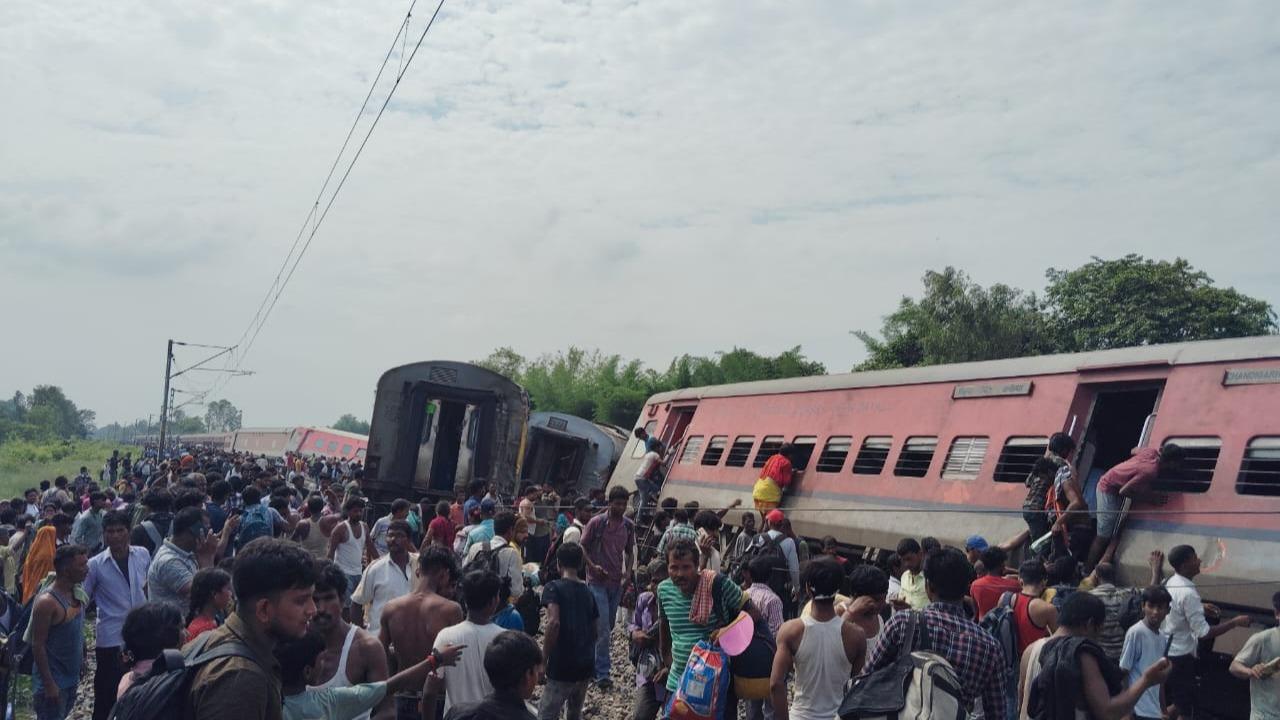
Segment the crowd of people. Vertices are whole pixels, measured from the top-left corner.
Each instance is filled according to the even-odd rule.
[[[707,671],[703,650],[746,616],[756,629],[748,647],[720,670],[729,681],[717,701],[718,716],[811,720],[882,715],[886,691],[903,704],[904,668],[921,657],[920,672],[938,674],[915,701],[989,719],[1194,718],[1197,706],[1197,653],[1201,642],[1250,623],[1244,615],[1225,621],[1195,590],[1201,561],[1190,545],[1171,548],[1150,553],[1150,578],[1123,586],[1113,558],[1121,525],[1090,520],[1086,535],[1068,437],[1056,435],[1027,480],[1026,533],[998,544],[974,534],[960,548],[909,536],[877,564],[845,555],[835,536],[813,543],[795,534],[781,502],[793,474],[788,446],[768,461],[756,494],[756,510],[742,513],[732,531],[724,520],[740,503],[716,510],[661,497],[662,447],[650,442],[638,481],[640,500],[621,486],[565,498],[555,488],[527,485],[505,498],[492,484],[474,483],[452,499],[401,499],[376,506],[363,495],[359,463],[288,456],[279,460],[211,450],[112,458],[95,481],[87,471],[35,487],[0,511],[0,555],[6,592],[30,612],[27,627],[35,716],[61,720],[74,708],[83,667],[86,616],[94,623],[93,716],[98,720],[144,708],[168,673],[183,672],[170,653],[181,649],[192,677],[177,701],[187,718],[307,718],[580,719],[590,690],[629,696],[631,718],[687,717],[690,678]],[[1231,662],[1230,673],[1249,682],[1253,720],[1280,718],[1280,629],[1255,633]],[[1177,463],[1177,450],[1138,455],[1105,475],[1099,492],[1132,498],[1163,464]],[[613,641],[619,631],[629,649],[627,667],[616,667]]]

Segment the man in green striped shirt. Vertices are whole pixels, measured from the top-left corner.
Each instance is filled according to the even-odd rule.
[[[672,541],[667,548],[668,578],[658,585],[657,594],[660,616],[660,642],[663,664],[667,670],[666,687],[670,693],[676,690],[692,650],[698,641],[712,638],[721,629],[737,617],[740,611],[746,611],[757,622],[761,622],[759,614],[741,588],[726,576],[717,574],[712,587],[714,606],[705,623],[695,623],[690,619],[691,609],[700,578],[698,548],[692,540],[682,538]]]

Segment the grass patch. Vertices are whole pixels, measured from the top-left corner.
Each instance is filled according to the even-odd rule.
[[[56,441],[45,443],[34,443],[23,441],[12,441],[0,444],[0,499],[7,499],[21,494],[24,489],[37,486],[42,479],[52,481],[57,475],[65,475],[69,480],[77,475],[81,466],[88,467],[91,475],[96,479],[103,464],[113,451],[119,449],[122,455],[126,452],[133,452],[136,458],[141,448],[98,441],[81,440],[77,441]]]

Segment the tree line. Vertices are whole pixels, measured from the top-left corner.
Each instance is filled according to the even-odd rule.
[[[1043,296],[998,283],[984,288],[953,267],[925,272],[921,298],[902,297],[896,310],[884,318],[879,338],[865,331],[852,331],[866,346],[869,355],[855,370],[883,369],[1167,343],[1272,334],[1277,331],[1277,315],[1269,303],[1214,284],[1207,274],[1194,268],[1185,260],[1162,261],[1131,254],[1116,260],[1094,259],[1073,271],[1048,268]]]
[[[1277,315],[1269,303],[1214,284],[1210,277],[1180,258],[1168,262],[1129,255],[1115,260],[1095,259],[1073,270],[1047,269],[1043,296],[999,283],[984,288],[955,267],[926,271],[920,297],[903,296],[895,310],[884,318],[879,336],[863,331],[853,332],[865,345],[869,356],[854,371],[919,366],[1186,341],[1273,334],[1277,331]],[[806,358],[799,346],[771,358],[739,347],[707,357],[683,355],[672,360],[663,372],[647,368],[639,361],[576,347],[530,359],[505,346],[476,363],[515,380],[528,390],[534,409],[567,413],[627,428],[639,415],[647,398],[658,392],[698,386],[823,374],[827,368]]]

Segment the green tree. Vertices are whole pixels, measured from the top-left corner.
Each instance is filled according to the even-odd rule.
[[[242,426],[242,412],[226,399],[222,399],[211,402],[206,406],[205,421],[206,426],[210,432],[228,432],[239,430]]]
[[[169,436],[177,436],[195,434],[203,434],[209,431],[203,418],[199,416],[189,416],[179,408],[171,411],[169,425],[167,431]]]
[[[348,413],[342,415],[331,427],[334,429],[354,433],[368,435],[370,428],[370,422],[358,419],[352,414]]]
[[[996,359],[1052,352],[1055,348],[1040,301],[1035,295],[1001,284],[985,288],[974,282],[962,271],[947,266],[942,272],[927,271],[923,277],[924,293],[919,300],[904,296],[895,311],[883,319],[880,339],[862,330],[852,332],[866,345],[869,357],[854,370],[867,370]]]
[[[535,410],[567,413],[609,424],[627,426],[634,422],[649,397],[658,392],[686,387],[826,373],[821,363],[807,360],[798,346],[775,357],[764,356],[739,348],[710,357],[684,355],[672,360],[665,372],[659,373],[647,368],[639,361],[575,347],[530,361],[510,348],[503,347],[476,363],[501,374],[526,387]]]
[[[1268,302],[1242,294],[1232,288],[1216,287],[1207,273],[1194,269],[1186,260],[1158,261],[1131,254],[1113,261],[1097,258],[1074,270],[1048,269],[1047,301],[1055,335],[1061,339],[1062,350],[1091,350],[1164,343],[1270,334],[1277,331],[1277,314]]]

